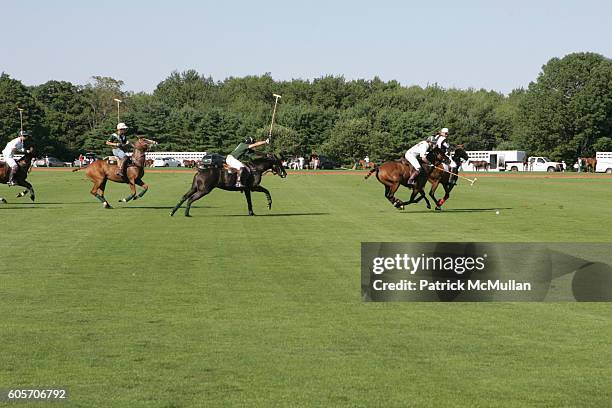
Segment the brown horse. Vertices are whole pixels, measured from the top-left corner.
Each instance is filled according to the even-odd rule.
[[[117,164],[110,164],[104,160],[97,160],[85,167],[73,169],[73,173],[86,168],[86,175],[91,179],[94,185],[90,193],[103,204],[104,208],[112,208],[104,196],[105,187],[108,180],[119,183],[125,183],[129,184],[132,194],[118,202],[126,202],[143,197],[148,190],[148,185],[143,182],[142,178],[144,174],[145,154],[149,147],[157,144],[157,142],[144,138],[140,137],[133,145],[134,151],[125,175],[123,178],[117,175]],[[136,185],[142,186],[143,190],[137,194],[136,189]]]
[[[429,174],[428,180],[431,185],[429,196],[433,199],[436,206],[435,210],[441,210],[441,206],[447,201],[450,196],[450,193],[456,184],[457,176],[450,174],[448,169],[443,162],[438,166],[434,167],[432,171]],[[465,161],[469,160],[469,156],[465,150],[463,145],[457,145],[451,152],[451,159],[456,165],[452,172],[458,174],[462,163]],[[446,192],[443,198],[439,200],[435,197],[435,192],[440,183]]]
[[[16,160],[18,166],[18,170],[13,179],[13,180],[17,185],[27,188],[16,195],[17,198],[24,197],[29,191],[31,201],[35,201],[35,193],[32,185],[26,180],[31,167],[32,160],[36,158],[36,150],[34,147],[30,147],[20,159]],[[8,164],[4,162],[0,162],[0,183],[7,185],[11,169]],[[7,201],[2,197],[0,197],[0,203],[7,203]]]
[[[430,209],[431,205],[424,192],[424,187],[427,182],[430,171],[427,165],[423,165],[423,170],[416,179],[414,186],[409,186],[407,183],[410,177],[413,167],[406,159],[403,158],[398,160],[385,162],[385,163],[370,170],[364,178],[367,180],[373,173],[376,173],[376,179],[385,186],[385,196],[390,203],[398,209],[403,210],[405,205],[419,202],[421,199],[425,199],[427,208]],[[443,152],[436,147],[433,152],[428,153],[428,160],[435,167],[441,165],[446,158]],[[400,186],[400,184],[413,190],[409,200],[405,202],[393,196]]]
[[[586,172],[595,172],[596,168],[597,162],[596,158],[594,158],[582,157],[578,159],[579,161],[579,166],[584,167]]]
[[[375,163],[370,161],[371,162],[366,163],[366,161],[362,159],[360,159],[359,162],[359,164],[364,170],[369,169],[373,169],[377,166],[376,165]]]
[[[481,169],[488,171],[489,169],[490,164],[485,160],[469,160],[468,163],[472,164],[473,167],[475,171],[479,171]]]

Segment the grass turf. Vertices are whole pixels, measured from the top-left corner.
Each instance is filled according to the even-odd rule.
[[[291,175],[285,180],[270,176],[263,179],[274,199],[272,212],[267,210],[263,194],[254,194],[255,217],[248,217],[243,196],[218,190],[194,204],[191,218],[167,214],[191,183],[191,173],[158,173],[145,176],[152,189],[143,199],[106,210],[88,193],[91,186],[80,173],[34,172],[30,177],[38,193],[36,205],[12,197],[15,190],[0,185],[0,194],[10,201],[0,207],[5,235],[0,244],[0,328],[0,388],[67,387],[71,396],[65,406],[94,407],[281,406],[517,406],[607,406],[612,398],[611,348],[612,304],[536,303],[362,303],[360,295],[360,241],[528,241],[612,242],[612,234],[605,224],[612,216],[609,178],[579,179],[484,178],[471,187],[462,181],[440,214],[417,204],[400,213],[384,199],[382,184],[353,175]],[[112,204],[129,193],[125,185],[110,184],[106,193]],[[406,200],[409,191],[402,189],[398,195]]]

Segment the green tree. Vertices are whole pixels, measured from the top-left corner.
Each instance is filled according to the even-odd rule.
[[[561,58],[553,58],[544,66],[536,81],[531,83],[519,106],[519,112],[516,131],[516,139],[529,150],[541,154],[548,154],[555,158],[571,160],[578,156],[588,155],[593,153],[593,144],[600,136],[612,134],[612,61],[604,56],[593,53],[574,53]]]
[[[20,129],[20,117],[18,108],[24,109],[23,113],[24,129],[33,131],[34,135],[34,143],[38,145],[39,150],[47,148],[47,131],[44,126],[44,113],[40,106],[31,94],[27,87],[17,80],[12,78],[5,72],[0,75],[0,144],[2,148],[7,142],[16,137]]]

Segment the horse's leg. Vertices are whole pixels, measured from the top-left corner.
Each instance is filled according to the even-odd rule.
[[[149,186],[140,179],[139,179],[135,181],[137,185],[138,185],[144,189],[134,197],[134,200],[140,198],[142,198],[147,192],[149,188]]]
[[[103,207],[107,209],[112,209],[112,207],[108,201],[106,199],[104,195],[105,193],[105,187],[107,182],[107,178],[105,176],[99,183],[96,187],[95,185],[92,193],[99,201],[103,203]],[[99,194],[98,192],[99,189]]]
[[[197,192],[197,188],[194,184],[189,191],[185,194],[183,195],[181,199],[175,206],[172,210],[170,214],[172,217],[175,213],[187,199]]]
[[[392,205],[397,208],[403,210],[403,204],[401,200],[397,199],[394,195],[396,191],[397,191],[399,187],[399,183],[394,183],[396,184],[388,185],[385,184],[385,196]]]
[[[190,217],[190,209],[193,202],[199,199],[210,192],[213,189],[203,189],[205,190],[197,191],[189,197],[187,203],[185,211],[185,215],[186,217]]]
[[[261,185],[257,185],[259,186],[253,188],[252,191],[262,192],[265,193],[267,200],[268,204],[268,208],[271,209],[272,205],[272,199],[270,194],[268,190],[262,186]]]
[[[440,201],[436,199],[435,194],[435,192],[440,182],[438,181],[440,180],[437,180],[433,183],[432,184],[429,192],[429,196],[433,199],[435,204],[436,204],[436,210],[440,210]]]
[[[6,199],[5,199],[2,197],[0,197],[0,203],[6,204],[7,203]]]
[[[245,188],[243,191],[246,199],[247,201],[248,210],[248,214],[251,216],[253,216],[255,215],[252,208],[251,191],[249,188]]]
[[[121,202],[128,202],[132,200],[136,195],[136,188],[134,180],[130,180],[128,179],[129,186],[132,193],[128,196],[118,201]]]

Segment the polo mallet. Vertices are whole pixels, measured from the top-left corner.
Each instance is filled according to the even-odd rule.
[[[122,100],[115,98],[114,97],[114,101],[117,102],[117,123],[120,123],[120,103],[122,103]]]
[[[23,113],[24,109],[19,107],[16,109],[18,109],[20,116],[21,127],[20,130],[21,130],[20,135],[22,134],[23,130]]]
[[[466,180],[471,183],[471,187],[477,180],[477,178],[471,179],[452,172],[445,169],[441,167],[434,167],[436,168],[443,171],[456,176],[459,178],[461,178]]]
[[[281,95],[277,94],[273,94],[273,95],[275,98],[275,102],[273,110],[272,118],[270,127],[269,131],[269,135],[268,137],[270,140],[271,142],[273,123],[274,125],[275,114],[278,101],[281,97]]]

